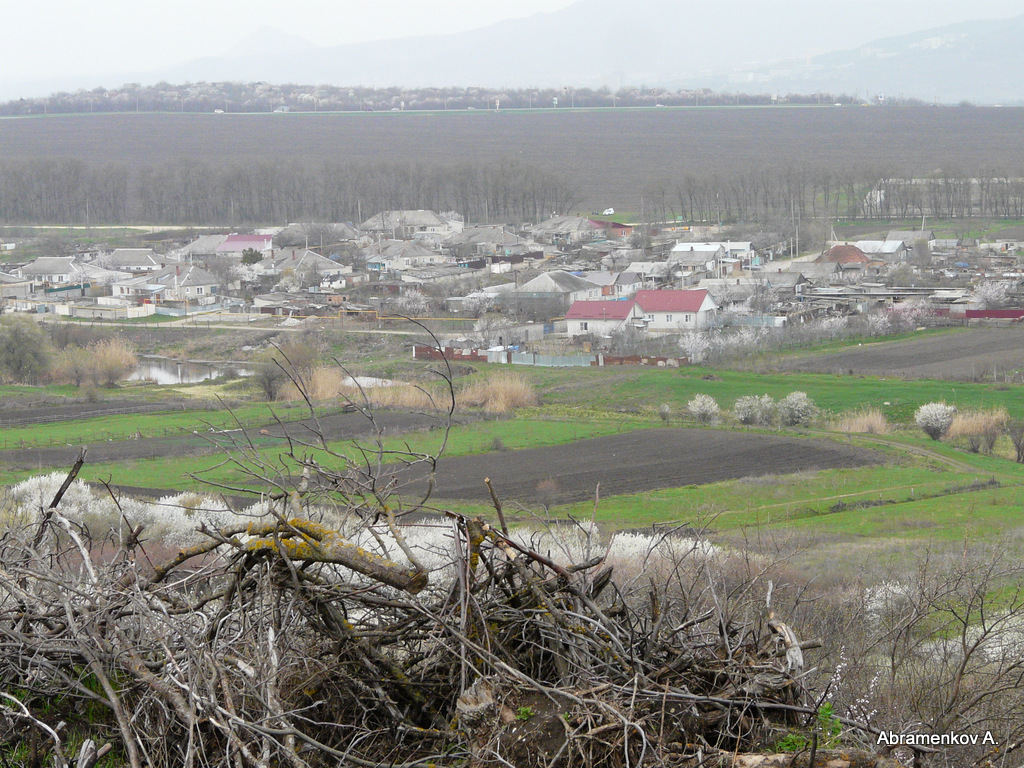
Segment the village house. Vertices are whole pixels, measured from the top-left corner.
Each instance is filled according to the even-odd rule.
[[[154,249],[146,248],[117,248],[101,261],[105,266],[113,270],[135,274],[147,274],[160,270],[170,265],[181,264],[177,260],[155,255]]]
[[[624,272],[602,271],[587,271],[582,273],[583,278],[601,287],[602,298],[622,299],[631,297],[644,286],[642,280],[638,273]]]
[[[331,279],[343,275],[352,273],[352,267],[340,264],[311,250],[296,248],[288,248],[277,251],[254,265],[254,270],[258,275],[278,276],[287,272],[303,278],[307,285],[318,284],[324,279]]]
[[[113,295],[117,297],[131,297],[138,301],[157,300],[184,302],[194,302],[200,305],[214,303],[219,281],[214,275],[194,265],[171,265],[153,274],[134,277],[112,283]]]
[[[442,214],[429,210],[395,210],[379,212],[359,225],[359,229],[372,235],[383,235],[399,240],[424,237],[439,242],[453,233],[460,232],[464,229],[464,223],[459,215],[451,212]]]
[[[887,233],[885,240],[903,242],[908,249],[913,249],[917,243],[923,243],[927,249],[932,249],[936,238],[933,230],[892,230]]]
[[[382,273],[400,272],[404,269],[441,264],[446,261],[444,254],[431,250],[416,242],[401,240],[383,240],[360,250],[359,256],[368,271]]]
[[[221,257],[241,257],[244,251],[251,249],[261,254],[269,254],[273,248],[273,236],[268,234],[257,234],[249,235],[233,234],[226,237],[216,248],[215,255]]]
[[[86,271],[84,265],[73,256],[61,257],[45,257],[40,257],[16,270],[16,275],[29,280],[35,285],[56,285],[80,283],[86,281]]]
[[[565,316],[567,324],[567,333],[570,338],[583,335],[609,336],[623,329],[633,321],[641,317],[634,299],[626,301],[580,301],[574,302]]]
[[[529,230],[531,236],[540,242],[561,245],[570,245],[590,241],[604,232],[588,218],[575,216],[555,216],[542,222]]]
[[[529,250],[527,242],[524,238],[499,226],[473,226],[449,235],[444,239],[443,244],[455,257],[462,258],[483,255],[493,256],[495,255],[508,256],[524,254]]]
[[[567,307],[573,302],[583,300],[601,300],[601,287],[583,278],[561,270],[554,270],[549,272],[544,272],[516,289],[515,293],[533,298],[544,299],[557,299],[564,302]]]
[[[227,239],[229,235],[219,234],[200,236],[183,246],[171,252],[171,256],[178,260],[187,261],[205,260],[216,256],[219,248]]]
[[[852,244],[873,260],[883,260],[890,263],[896,263],[905,261],[908,253],[907,245],[901,240],[860,240]]]
[[[649,332],[669,332],[690,329],[706,328],[714,324],[718,306],[707,290],[697,289],[695,290],[642,290],[637,292],[634,299],[642,315],[645,330]]]
[[[836,264],[842,272],[861,271],[866,269],[871,260],[861,249],[854,245],[843,244],[833,246],[819,256],[818,262]]]
[[[666,262],[638,261],[632,261],[628,265],[624,271],[637,275],[643,288],[653,288],[670,285],[679,275],[678,269]]]

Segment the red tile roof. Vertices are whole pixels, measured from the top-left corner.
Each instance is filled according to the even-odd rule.
[[[707,290],[701,289],[697,290],[640,290],[635,295],[635,302],[646,312],[698,312],[708,294]]]
[[[585,320],[624,320],[629,317],[634,305],[634,301],[610,301],[577,301],[573,303],[566,315],[566,319]]]
[[[820,257],[818,261],[843,264],[858,263],[867,263],[871,260],[861,249],[853,245],[836,245],[831,248]]]

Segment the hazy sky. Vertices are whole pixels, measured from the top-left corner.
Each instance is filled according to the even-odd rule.
[[[30,2],[3,2],[0,23],[5,30],[0,57],[0,89],[7,84],[47,79],[69,74],[152,69],[202,56],[226,54],[241,39],[268,26],[322,45],[468,30],[508,18],[565,8],[574,0],[350,0],[171,0],[162,3],[143,0],[34,0]]]
[[[148,74],[203,57],[221,57],[241,50],[252,51],[262,45],[293,51],[296,45],[273,31],[301,38],[316,46],[473,30],[505,19],[557,11],[574,4],[574,0],[171,0],[158,2],[143,0],[0,0],[0,100],[99,86],[116,87],[127,81],[153,82]],[[855,47],[867,41],[973,18],[995,18],[1024,13],[1020,0],[860,0],[855,4],[833,4],[835,0],[717,0],[589,0],[580,11],[585,19],[614,29],[635,17],[642,30],[631,39],[657,39],[666,51],[686,33],[698,43],[707,37],[701,30],[723,31],[755,42],[716,49],[727,65],[751,57],[778,60]],[[764,13],[783,25],[790,42],[764,32]],[[576,29],[562,19],[567,36]],[[653,17],[666,23],[645,27]],[[701,53],[710,65],[723,63]],[[256,38],[257,31],[272,30]]]

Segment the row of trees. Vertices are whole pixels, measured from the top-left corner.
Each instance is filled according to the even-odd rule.
[[[381,210],[407,209],[455,210],[475,220],[540,221],[554,211],[567,211],[578,203],[579,195],[569,182],[537,166],[510,159],[490,164],[386,162],[257,163],[180,160],[138,167],[117,163],[93,166],[75,159],[0,162],[0,222],[81,225],[101,223],[155,222],[173,224],[223,223],[232,224],[301,220],[360,221]]]
[[[765,217],[787,218],[791,223],[809,218],[836,220],[873,219],[910,219],[928,216],[943,218],[987,217],[1017,219],[1024,218],[1024,171],[1006,175],[991,170],[939,171],[924,177],[909,170],[894,172],[893,168],[835,167],[791,164],[784,166],[719,175],[703,176],[691,174],[676,180],[663,179],[650,182],[641,190],[650,219],[664,221],[680,217],[688,221],[727,222],[750,221]]]
[[[537,222],[555,212],[568,212],[581,203],[580,179],[567,178],[537,165],[508,158],[489,163],[296,161],[282,163],[184,159],[138,166],[121,163],[92,164],[74,159],[39,159],[0,162],[0,222],[72,225],[142,222],[178,224],[223,223],[234,225],[297,220],[360,221],[379,211],[412,208],[457,211],[472,221]],[[643,217],[648,221],[733,222],[771,221],[792,227],[807,220],[904,219],[922,216],[1024,218],[1024,172],[1002,175],[992,171],[943,171],[925,179],[889,168],[831,167],[792,163],[758,170],[648,180],[638,189]]]

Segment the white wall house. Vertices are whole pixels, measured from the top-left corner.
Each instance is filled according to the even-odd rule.
[[[565,317],[567,324],[567,332],[570,337],[590,334],[600,336],[608,336],[626,327],[633,320],[639,316],[639,311],[634,301],[603,300],[605,301],[578,301],[573,303]]]
[[[640,311],[644,325],[648,331],[659,332],[670,332],[688,329],[704,328],[712,325],[718,310],[718,306],[707,290],[641,290],[636,293],[635,301]]]

